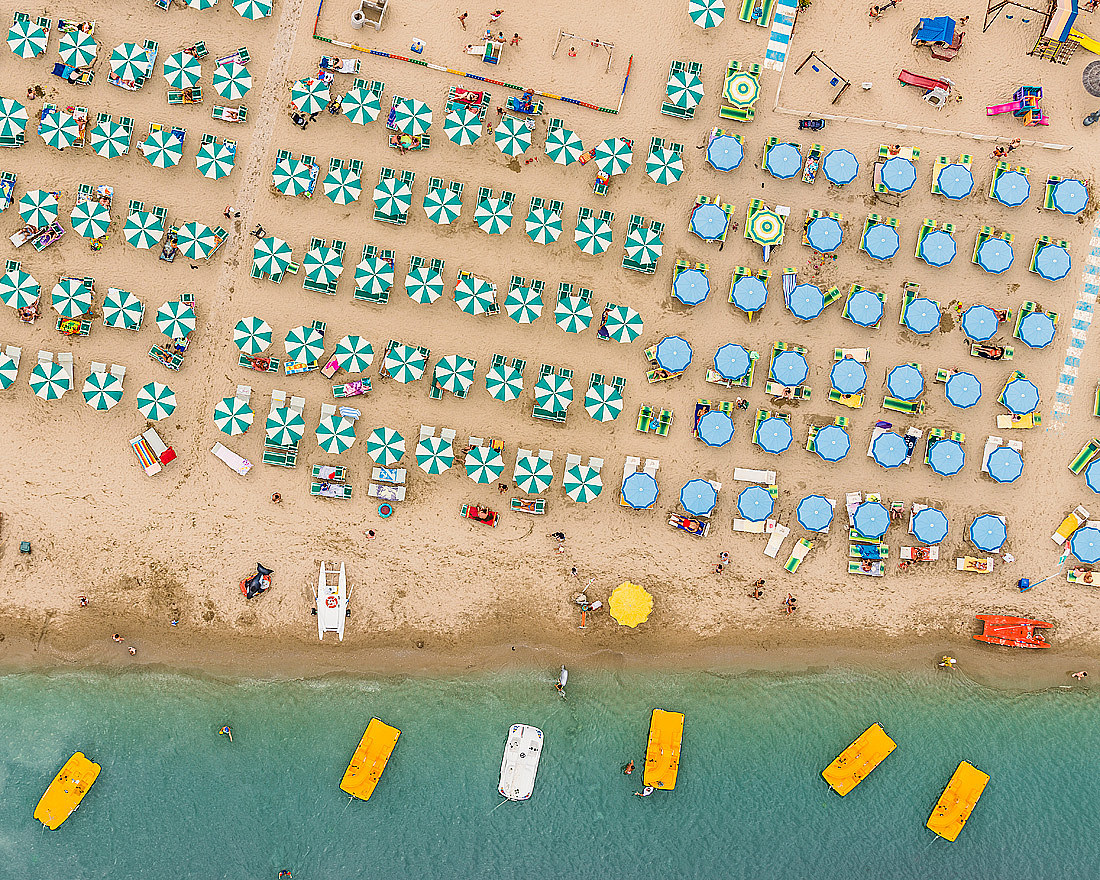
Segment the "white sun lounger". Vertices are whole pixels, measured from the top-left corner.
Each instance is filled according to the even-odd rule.
[[[983,452],[983,457],[981,467],[982,473],[988,473],[988,461],[993,451],[1004,445],[1004,441],[1001,437],[990,435],[987,439]]]
[[[642,469],[644,473],[646,473],[655,478],[660,465],[659,459],[646,459]]]
[[[11,345],[7,345],[3,352],[13,360],[16,369],[18,372],[21,358],[21,347]]]
[[[63,369],[69,381],[70,387],[72,386],[74,379],[74,360],[72,352],[60,352],[57,356],[57,362]]]
[[[468,443],[471,448],[480,448],[486,446],[484,438],[474,436],[470,435]]]
[[[380,485],[371,483],[368,488],[368,496],[382,501],[397,502],[405,501],[406,487],[402,485]]]
[[[566,470],[581,464],[582,459],[580,455],[575,453],[567,453],[565,465]]]
[[[856,510],[863,500],[861,492],[850,492],[846,494],[846,509],[848,514],[849,526],[854,528],[854,515]]]
[[[89,370],[90,374],[105,374],[107,371],[107,367],[105,363],[92,361],[89,365]]]
[[[278,409],[286,406],[287,400],[286,392],[278,389],[273,389],[271,393],[271,404],[270,411],[273,412]]]
[[[235,394],[235,398],[247,406],[250,402],[250,401],[253,390],[251,386],[245,385],[238,385]]]
[[[421,425],[420,428],[419,438],[422,440],[430,437],[434,437],[437,429],[433,426]]]
[[[453,443],[457,434],[456,429],[450,428],[442,428],[438,436],[446,442]]]
[[[246,476],[252,467],[252,463],[241,456],[225,447],[222,443],[217,442],[212,449],[212,452],[218,459],[222,461],[232,470],[242,476]]]
[[[776,558],[784,541],[790,534],[790,528],[780,524],[776,524],[773,530],[770,538],[764,550],[764,554],[771,558]]]
[[[588,466],[592,468],[598,472],[601,471],[604,464],[603,458],[589,456]],[[569,466],[567,457],[567,467]]]
[[[288,407],[290,411],[300,416],[304,416],[305,401],[305,397],[293,396],[290,399]]]
[[[547,450],[541,449],[538,452],[537,457],[548,462],[552,461],[555,453],[551,450]]]
[[[754,534],[764,534],[767,530],[767,524],[764,522],[752,521],[734,518],[732,522],[733,531],[738,532]]]
[[[336,405],[329,403],[322,403],[320,406],[320,418],[323,419],[330,416],[335,416],[336,412]]]
[[[372,473],[372,480],[389,483],[402,484],[406,483],[406,469],[402,468],[397,469],[374,467]]]
[[[742,468],[734,468],[733,479],[739,481],[760,484],[767,486],[775,485],[777,476],[776,471]]]
[[[124,380],[126,369],[125,365],[111,364],[109,373],[121,382]]]

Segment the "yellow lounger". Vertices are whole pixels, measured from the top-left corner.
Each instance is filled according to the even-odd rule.
[[[647,748],[643,781],[644,785],[665,790],[675,789],[685,718],[684,714],[660,709],[653,709]]]
[[[927,822],[926,826],[939,836],[949,841],[956,840],[988,782],[990,777],[964,760],[959,765],[945,789]]]
[[[77,752],[65,763],[43,795],[34,811],[34,817],[52,830],[56,830],[76,809],[100,773],[101,766],[90,760],[81,752]]]
[[[875,723],[862,734],[831,763],[822,772],[823,777],[832,789],[842,796],[850,792],[896,748],[896,744],[885,732],[879,723]]]
[[[341,781],[340,788],[345,792],[364,801],[369,800],[378,782],[395,747],[401,731],[388,725],[376,718],[372,718],[355,752]]]

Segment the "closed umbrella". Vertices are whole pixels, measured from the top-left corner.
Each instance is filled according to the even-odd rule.
[[[253,81],[251,74],[245,66],[233,61],[216,67],[212,80],[214,89],[221,97],[231,101],[242,100],[252,87]]]
[[[479,315],[487,313],[495,303],[496,287],[485,279],[470,275],[464,275],[459,278],[455,288],[454,297],[456,303],[463,312],[472,315]]]
[[[662,369],[674,374],[683,372],[691,364],[693,352],[689,343],[680,336],[666,336],[656,345],[654,355],[654,362]]]
[[[349,167],[338,167],[329,171],[323,182],[323,189],[326,196],[336,205],[347,205],[359,199],[362,193],[362,184],[360,174]]]
[[[552,483],[553,473],[550,461],[535,455],[529,454],[517,457],[514,470],[513,478],[520,491],[531,494],[540,494],[548,489]]]
[[[228,176],[235,166],[236,154],[235,147],[222,143],[209,142],[200,146],[196,154],[196,168],[201,175],[209,179],[221,179]]]
[[[322,79],[313,77],[296,80],[291,87],[291,105],[301,113],[307,115],[320,112],[325,109],[331,99],[331,95],[328,83]]]
[[[635,509],[647,509],[653,506],[659,493],[659,489],[655,478],[648,473],[642,471],[629,474],[623,482],[621,491],[623,500],[631,507]]]
[[[97,238],[106,235],[110,222],[110,214],[108,209],[97,201],[86,200],[76,204],[69,215],[73,230],[80,236],[91,239]]]
[[[380,296],[391,289],[394,281],[394,269],[391,262],[376,256],[364,259],[355,267],[354,280],[357,291],[375,297]]]
[[[820,495],[811,495],[803,498],[799,503],[796,509],[796,519],[802,527],[810,531],[821,532],[827,531],[833,519],[833,507],[825,497]]]
[[[917,541],[927,545],[935,545],[940,543],[945,539],[949,529],[948,519],[942,511],[929,507],[924,507],[913,515],[910,526],[910,531]]]
[[[792,314],[802,320],[811,320],[819,316],[824,308],[824,296],[821,290],[816,284],[802,283],[795,286],[793,290],[787,295],[787,305]]]
[[[252,21],[271,16],[272,10],[272,2],[269,0],[233,0],[232,4],[234,9],[242,18]]]
[[[171,416],[177,405],[176,395],[171,388],[158,382],[150,382],[139,390],[136,401],[138,410],[141,415],[150,420],[157,421]]]
[[[928,463],[934,472],[943,476],[953,476],[961,470],[965,463],[965,452],[962,446],[958,441],[948,438],[944,438],[936,441],[930,445],[928,453]]]
[[[929,265],[935,267],[942,267],[949,264],[954,258],[957,252],[957,246],[952,236],[944,230],[936,230],[925,235],[920,244],[918,256]]]
[[[990,340],[997,333],[999,326],[999,318],[995,310],[985,305],[974,305],[965,310],[961,319],[961,327],[966,337],[974,342],[984,342]]]
[[[128,216],[123,227],[123,235],[127,242],[138,249],[152,249],[159,243],[164,234],[164,223],[161,218],[149,211],[135,211]]]
[[[1030,312],[1021,320],[1018,333],[1020,339],[1030,348],[1045,348],[1053,341],[1056,330],[1055,322],[1049,315],[1043,312]]]
[[[193,88],[201,78],[201,61],[189,52],[179,51],[168,55],[164,62],[163,74],[168,86],[173,89],[182,89]],[[217,72],[215,72],[215,88],[217,91]]]
[[[309,249],[302,260],[302,268],[305,272],[306,280],[319,285],[331,285],[337,283],[343,269],[341,253],[334,248],[325,245]]]
[[[714,357],[714,367],[721,377],[730,381],[739,381],[748,373],[752,366],[752,360],[748,350],[739,344],[731,343],[725,343],[717,350]]]
[[[109,119],[96,123],[89,133],[88,138],[88,144],[97,155],[106,158],[116,158],[127,153],[129,149],[130,134],[121,124]]]
[[[391,111],[392,124],[400,133],[412,136],[421,136],[426,134],[433,120],[432,109],[425,103],[416,99],[403,98],[395,105]]]
[[[1089,194],[1085,185],[1081,180],[1073,179],[1062,179],[1055,184],[1052,196],[1053,205],[1060,212],[1067,215],[1075,215],[1081,213],[1087,205]]]
[[[574,390],[569,380],[554,373],[541,376],[534,387],[535,400],[538,407],[556,412],[564,412],[572,401],[574,396]]]
[[[402,384],[407,384],[422,378],[426,365],[425,355],[419,349],[400,343],[390,346],[383,360],[383,370],[396,381]]]
[[[688,110],[696,108],[704,94],[703,84],[699,76],[685,69],[671,71],[666,86],[666,94],[670,103],[679,108]]]
[[[291,329],[287,334],[284,341],[284,349],[287,356],[293,363],[308,363],[319,360],[324,355],[324,337],[321,331],[311,326],[302,325]]]
[[[863,237],[862,246],[866,253],[873,258],[879,260],[887,260],[894,256],[900,247],[900,239],[896,230],[892,225],[881,223],[876,223],[869,226]]]
[[[645,173],[656,183],[663,185],[669,185],[679,180],[682,175],[684,168],[681,154],[665,148],[658,148],[651,151],[646,163]]]
[[[480,484],[487,484],[499,479],[504,469],[503,455],[499,451],[487,446],[482,446],[471,449],[466,455],[465,462],[466,475],[474,482]]]
[[[824,158],[822,164],[822,170],[829,182],[835,185],[846,185],[855,180],[859,170],[859,163],[854,154],[845,149],[832,149]]]
[[[530,211],[525,223],[525,232],[534,243],[541,244],[549,244],[557,241],[562,232],[562,220],[559,214],[547,208],[535,208]]]
[[[34,277],[21,269],[9,269],[0,279],[0,301],[11,308],[20,309],[33,305],[38,301],[40,294],[40,286]]]
[[[507,364],[499,364],[490,368],[485,377],[486,391],[496,400],[507,402],[518,399],[523,389],[523,375],[517,368]]]
[[[445,355],[437,364],[434,371],[434,381],[445,390],[460,396],[465,396],[473,382],[475,366],[475,362],[465,357],[454,355]]]
[[[60,399],[66,391],[71,390],[71,381],[64,368],[54,363],[38,363],[32,370],[29,379],[29,384],[34,394],[43,400],[50,401]]]
[[[140,145],[143,154],[152,167],[164,169],[173,167],[181,161],[183,152],[182,141],[170,131],[165,129],[152,131]]]
[[[243,400],[234,396],[224,398],[215,405],[213,413],[214,421],[219,430],[230,436],[236,436],[245,433],[254,421],[254,413],[250,405]]]
[[[299,442],[304,435],[305,425],[303,417],[285,406],[276,408],[270,412],[265,425],[266,437],[269,442],[279,446],[291,446]]]
[[[355,440],[354,421],[339,415],[329,415],[321,418],[315,432],[317,442],[320,449],[329,454],[340,454],[351,448]]]
[[[663,252],[663,246],[659,233],[648,227],[638,227],[631,230],[624,243],[624,249],[628,258],[647,265],[655,264]]]
[[[502,198],[488,198],[480,201],[475,208],[474,219],[478,226],[489,235],[502,234],[510,227],[512,220],[512,214],[511,205]]]
[[[770,378],[782,385],[789,388],[797,387],[805,381],[808,375],[808,365],[804,355],[800,352],[794,351],[780,351],[773,359],[770,371]]]
[[[839,221],[832,217],[824,216],[812,219],[807,226],[806,231],[807,240],[812,248],[821,253],[832,253],[839,247],[843,239],[843,229]]]
[[[768,149],[765,160],[765,169],[775,177],[779,179],[789,179],[795,177],[802,169],[802,156],[797,146],[789,143],[778,143]]]
[[[984,270],[992,274],[1001,274],[1011,266],[1014,259],[1012,244],[1002,239],[992,238],[983,242],[977,249],[976,262]]]
[[[439,270],[423,265],[410,270],[405,279],[404,284],[407,295],[415,302],[422,304],[431,304],[442,296],[444,288],[443,278]]]
[[[905,193],[913,187],[916,181],[916,173],[914,163],[905,157],[896,156],[887,159],[881,169],[881,181],[887,190],[898,194]]]
[[[60,151],[72,146],[80,135],[80,126],[72,114],[55,110],[47,113],[40,122],[39,133],[46,145]]]
[[[633,628],[648,619],[651,612],[653,603],[652,597],[642,586],[627,582],[614,589],[609,599],[609,611],[612,617],[621,625]]]
[[[258,240],[254,246],[253,257],[253,266],[259,272],[271,275],[281,275],[287,269],[292,258],[292,250],[288,243],[280,238],[269,236]]]
[[[123,394],[123,384],[120,379],[108,372],[93,372],[85,380],[82,391],[85,402],[92,408],[98,411],[107,411],[119,403]]]
[[[621,343],[631,343],[639,337],[643,328],[643,321],[639,313],[630,307],[619,305],[611,307],[606,313],[603,324],[609,340]]]
[[[830,370],[830,381],[833,388],[843,394],[856,394],[861,392],[865,386],[867,378],[866,370],[862,364],[853,358],[846,357],[836,362]]]
[[[846,316],[856,324],[866,327],[875,327],[883,318],[884,307],[881,299],[872,292],[865,289],[859,289],[849,297],[846,306]]]
[[[1068,250],[1060,245],[1046,244],[1041,246],[1035,258],[1035,268],[1039,275],[1049,281],[1056,281],[1062,279],[1069,273],[1071,266],[1071,260]]]
[[[110,326],[123,327],[130,329],[139,329],[144,315],[144,307],[140,299],[131,292],[109,287],[103,303],[103,315],[104,323]]]
[[[253,316],[243,318],[237,323],[233,332],[233,342],[240,351],[247,355],[255,356],[261,354],[271,345],[273,332],[269,324],[260,318]]]
[[[531,145],[531,133],[524,121],[515,117],[505,116],[494,130],[494,141],[501,153],[510,157],[515,157],[524,153]]]
[[[546,153],[554,163],[567,166],[579,160],[584,151],[583,144],[580,138],[570,129],[560,127],[547,132],[544,149]]]
[[[694,268],[680,270],[676,275],[672,287],[672,295],[685,305],[699,305],[707,299],[710,291],[710,283],[707,274],[702,270]]]
[[[973,189],[974,181],[970,170],[963,165],[956,163],[952,163],[941,168],[937,176],[937,184],[941,194],[949,199],[959,200],[969,195]]]
[[[444,120],[444,131],[449,140],[460,146],[468,146],[473,144],[483,135],[483,126],[481,118],[477,113],[467,107],[457,106],[448,112]]]
[[[1009,207],[1016,207],[1022,205],[1028,198],[1030,194],[1030,185],[1025,175],[1018,171],[1008,171],[999,175],[993,185],[993,197],[1002,204]]]
[[[376,464],[382,467],[391,467],[399,462],[404,456],[406,449],[405,441],[401,434],[394,429],[387,427],[379,427],[372,430],[366,440],[366,452]]]
[[[52,291],[52,307],[64,318],[78,318],[90,311],[92,304],[92,292],[79,279],[68,277],[60,280],[54,287]]]
[[[695,478],[687,482],[680,491],[680,504],[687,513],[693,516],[709,517],[717,505],[717,491],[711,481]]]
[[[763,450],[772,454],[780,454],[788,448],[793,441],[793,435],[790,425],[786,420],[776,417],[768,417],[761,422],[756,432],[756,442]]]
[[[777,212],[765,208],[754,213],[748,223],[749,239],[763,247],[776,245],[781,242],[784,232],[784,220]]]
[[[613,386],[608,384],[596,384],[589,387],[585,395],[585,408],[590,417],[599,422],[608,422],[617,419],[623,408],[623,402],[621,392]]]
[[[90,66],[95,60],[98,54],[98,45],[92,35],[82,30],[77,30],[61,34],[58,50],[62,62],[74,68],[82,68]]]
[[[46,51],[48,42],[48,33],[39,25],[28,18],[15,21],[13,25],[9,30],[7,41],[9,47],[16,56],[25,60],[37,57]]]
[[[209,258],[217,244],[217,237],[211,228],[205,224],[195,221],[190,221],[181,225],[177,232],[177,244],[181,252],[186,258],[196,260]]]
[[[903,315],[905,326],[915,333],[922,335],[930,334],[940,327],[941,313],[938,303],[933,300],[922,297],[918,297],[910,302],[905,308]]]
[[[729,172],[739,167],[744,157],[744,150],[741,141],[733,135],[722,134],[710,137],[706,152],[706,160],[716,170],[722,172]]]
[[[764,283],[760,278],[750,275],[738,277],[732,286],[730,297],[732,303],[737,307],[748,313],[753,313],[762,309],[766,303],[768,292]]]
[[[759,486],[749,486],[740,492],[737,502],[737,510],[743,518],[752,522],[763,522],[772,514],[774,507],[774,500],[766,488]]]
[[[854,527],[861,536],[873,540],[883,538],[889,526],[890,518],[889,512],[885,506],[876,501],[864,501],[858,505],[853,516]]]
[[[892,368],[887,375],[887,391],[891,396],[906,401],[916,400],[924,391],[924,379],[919,369],[911,364],[902,364]]]
[[[598,169],[611,177],[625,173],[633,162],[632,143],[624,138],[615,137],[604,140],[593,150],[593,159]]]
[[[554,315],[556,324],[568,333],[578,333],[588,328],[593,317],[593,313],[590,304],[578,296],[562,296],[555,307]]]
[[[834,424],[824,426],[818,430],[814,439],[814,450],[821,459],[828,462],[836,462],[844,459],[850,450],[851,444],[850,439],[846,431],[840,426]]]
[[[576,465],[566,470],[563,476],[563,489],[568,497],[572,500],[579,503],[586,503],[599,496],[603,488],[601,473],[596,469],[587,465]]]
[[[973,406],[981,399],[982,389],[979,379],[974,375],[968,372],[956,372],[948,377],[945,387],[946,397],[949,403],[959,408],[968,408]]]
[[[610,224],[605,220],[594,217],[586,217],[579,221],[574,231],[574,241],[582,252],[591,255],[598,255],[604,253],[611,245],[613,236]]]
[[[1003,518],[990,514],[982,514],[972,522],[969,531],[970,540],[976,548],[983,552],[998,552],[1007,540],[1007,530]]]
[[[1100,561],[1100,530],[1092,526],[1085,526],[1076,530],[1071,537],[1069,548],[1074,557],[1084,564],[1095,564]]]
[[[310,165],[296,159],[279,158],[272,170],[272,184],[281,193],[288,196],[302,195],[309,192],[313,181],[313,171]],[[387,182],[397,186],[392,180]]]
[[[454,463],[454,457],[453,448],[451,443],[439,437],[426,437],[419,441],[416,448],[415,455],[418,466],[426,473],[430,475],[438,475],[449,469]]]
[[[193,308],[188,304],[178,301],[170,301],[163,304],[158,310],[156,316],[156,323],[159,330],[166,336],[172,339],[185,339],[196,330],[196,317]]]
[[[701,28],[708,29],[715,27],[723,21],[725,10],[724,0],[689,0],[688,13],[692,21]]]
[[[885,468],[890,469],[900,467],[906,460],[910,453],[909,447],[905,438],[895,432],[886,431],[878,435],[872,443],[872,456],[876,463]]]
[[[1040,397],[1038,389],[1031,381],[1025,378],[1014,378],[1007,383],[1001,394],[1001,402],[1012,414],[1023,415],[1036,411],[1039,407]]]
[[[423,207],[425,214],[429,220],[438,225],[449,225],[460,216],[462,204],[460,195],[449,189],[435,189],[430,191],[424,196]]]
[[[541,315],[543,304],[540,294],[535,290],[526,286],[518,286],[509,291],[504,301],[504,307],[507,314],[512,320],[519,324],[530,324]]]
[[[341,368],[349,374],[365,372],[372,365],[374,358],[374,352],[372,344],[366,339],[358,335],[346,335],[337,343],[332,356],[337,359]]]
[[[733,421],[727,413],[717,410],[710,410],[701,417],[696,429],[697,436],[708,446],[718,448],[725,446],[731,441],[735,432]]]
[[[998,483],[1012,483],[1022,475],[1023,465],[1023,459],[1019,451],[1008,446],[1003,446],[994,450],[989,456],[986,463],[986,468],[991,478]]]

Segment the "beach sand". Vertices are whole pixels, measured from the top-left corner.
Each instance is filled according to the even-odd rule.
[[[822,664],[861,644],[874,655],[917,641],[944,651],[970,644],[974,612],[1016,613],[1050,620],[1061,657],[1096,656],[1100,593],[1056,577],[1021,596],[1015,580],[1054,572],[1059,551],[1049,537],[1067,512],[1093,495],[1064,465],[1097,430],[1091,410],[1098,370],[1084,349],[1070,414],[1055,425],[1052,410],[1092,233],[1093,209],[1076,219],[1040,209],[1047,175],[1094,177],[1093,133],[1079,122],[1095,105],[1079,86],[1084,50],[1065,67],[1025,56],[1039,25],[1000,21],[981,34],[982,3],[961,2],[953,12],[972,16],[963,50],[949,65],[908,44],[919,9],[894,8],[870,29],[863,6],[816,1],[799,15],[779,103],[784,107],[1067,145],[1071,151],[1024,146],[1009,158],[1031,168],[1031,197],[1023,208],[1007,209],[988,198],[992,142],[831,121],[823,132],[797,131],[796,115],[773,111],[780,76],[765,70],[755,122],[737,128],[747,144],[744,165],[729,175],[713,171],[695,149],[716,124],[726,60],[760,61],[768,31],[735,19],[705,33],[688,20],[684,3],[594,2],[571,14],[536,4],[506,8],[497,28],[523,37],[495,69],[462,52],[484,26],[490,7],[445,8],[410,0],[392,3],[381,31],[350,29],[346,5],[327,2],[317,32],[397,54],[423,39],[426,60],[614,108],[631,55],[635,61],[619,116],[550,100],[527,159],[508,160],[486,136],[474,147],[457,148],[441,132],[447,88],[471,81],[361,52],[362,77],[386,82],[384,106],[395,93],[428,101],[435,114],[430,150],[402,155],[387,147],[382,120],[364,127],[324,114],[304,133],[287,119],[288,82],[311,74],[328,45],[312,40],[314,5],[280,0],[271,19],[245,23],[225,0],[210,11],[84,3],[101,46],[95,84],[80,90],[48,75],[58,42],[37,62],[0,53],[0,73],[12,98],[39,81],[53,101],[136,117],[131,155],[106,161],[87,149],[55,153],[29,127],[26,147],[3,154],[3,168],[19,173],[16,198],[34,187],[61,189],[64,221],[82,182],[115,187],[111,240],[96,254],[74,232],[43,253],[3,247],[42,283],[47,314],[31,327],[0,308],[0,342],[23,346],[21,376],[0,398],[0,598],[8,658],[71,663],[115,661],[114,631],[140,644],[134,662],[249,667],[263,658],[264,671],[387,666],[382,647],[415,667],[416,644],[475,666],[480,646],[541,645],[593,656],[690,658],[809,646]],[[274,355],[289,328],[323,319],[329,346],[347,333],[427,347],[478,359],[471,396],[430,401],[425,380],[406,386],[377,378],[372,395],[347,402],[362,409],[356,446],[340,458],[319,452],[312,433],[332,385],[316,373],[289,377],[241,370],[230,332],[247,315],[260,315],[275,329]],[[641,339],[623,346],[561,331],[547,312],[532,326],[460,313],[449,295],[429,307],[410,302],[398,283],[385,307],[352,301],[353,269],[364,243],[395,249],[400,280],[412,255],[444,259],[448,293],[460,268],[488,277],[505,291],[512,273],[544,280],[549,301],[561,280],[592,289],[595,309],[609,301],[632,306],[646,321]],[[421,423],[505,440],[508,483],[517,448],[554,450],[555,479],[543,518],[507,513],[508,495],[471,483],[460,468],[429,478],[408,455],[408,498],[383,522],[366,496],[370,464],[362,441],[374,426],[395,426],[413,446]],[[791,413],[795,443],[777,458],[750,443],[755,409],[774,409],[758,374],[730,446],[712,450],[690,436],[695,400],[737,397],[702,380],[715,349],[732,340],[767,355],[776,339],[806,346],[813,399],[778,407]],[[106,83],[107,57],[116,43],[157,38],[161,56],[203,38],[214,57],[247,45],[254,82],[245,126],[210,119],[212,61],[203,62],[204,105],[169,108],[160,67],[142,91],[130,94]],[[952,522],[938,562],[896,570],[905,525],[891,528],[886,578],[848,576],[842,500],[852,490],[940,507]],[[770,305],[751,322],[725,302],[734,266],[764,269],[759,248],[733,233],[721,252],[688,232],[688,212],[698,194],[721,195],[743,226],[749,198],[791,206],[787,237],[771,258]],[[948,303],[1013,308],[1032,300],[1062,315],[1054,344],[996,363],[971,358]],[[131,198],[167,207],[170,220],[223,224],[226,204],[243,213],[214,261],[165,263],[124,243],[120,230]],[[334,297],[249,277],[254,224],[288,241],[300,261],[312,236],[347,240],[344,274]],[[146,304],[145,325],[137,334],[95,325],[88,339],[72,341],[55,333],[48,293],[60,273],[95,276],[97,315],[107,286],[133,290]],[[275,194],[270,175],[277,150],[363,160],[364,197],[347,207]],[[864,454],[876,419],[899,426],[964,431],[967,464],[959,476],[940,478],[922,463],[923,441],[911,465],[886,472]],[[779,274],[786,265],[823,287],[859,283],[889,296],[881,329],[866,331],[841,318],[839,303],[806,325],[782,308]],[[634,167],[602,198],[592,193],[593,166],[555,166],[541,151],[546,116],[560,116],[590,146],[609,136],[634,138]],[[776,180],[759,169],[764,139],[771,137],[855,152],[862,172],[848,188]],[[766,537],[734,533],[737,466],[778,471],[778,518],[793,531],[775,561],[762,555]],[[321,560],[344,561],[354,593],[344,646],[317,651],[309,594]],[[180,456],[153,479],[142,474],[126,441],[146,428],[133,399],[151,379],[173,387],[180,407],[156,428]],[[259,464],[271,389],[306,397],[306,427],[296,471]],[[191,291],[197,298],[198,330],[181,372],[172,374],[145,355],[160,338],[153,317],[160,304]],[[619,627],[601,611],[581,633],[573,597],[591,578],[589,597],[604,599],[624,579],[644,584],[655,596],[653,615],[637,632]],[[1009,562],[988,576],[954,572],[970,519],[985,511],[1007,516]],[[874,199],[868,169],[884,142],[920,147],[917,186],[896,206]],[[709,537],[697,540],[665,525],[683,483],[696,475],[724,483]],[[531,419],[532,387],[540,362],[573,368],[579,395],[564,426]],[[802,531],[793,518],[798,500],[813,492],[838,500],[839,518],[793,576],[781,567]],[[997,393],[1014,368],[1041,388],[1044,428],[997,431]],[[826,400],[834,347],[869,347],[867,404],[851,411]],[[371,195],[381,165],[416,172],[411,220],[402,228],[373,221]],[[632,212],[665,222],[664,253],[652,277],[621,268],[621,247]],[[26,380],[38,349],[74,351],[77,390],[51,404],[33,397]],[[659,115],[670,61],[700,61],[706,93],[693,121]],[[912,360],[925,369],[927,410],[911,418],[878,409],[888,368]],[[657,509],[635,512],[618,505],[619,476],[627,455],[661,459]],[[810,209],[842,212],[847,236],[837,259],[816,268],[798,233]],[[669,333],[691,341],[696,358],[684,377],[648,386],[642,350]],[[78,390],[92,360],[128,366],[123,402],[107,414],[84,407]],[[603,457],[604,494],[586,506],[569,501],[559,487],[566,454]],[[608,425],[587,418],[581,398],[590,372],[627,377],[624,413]],[[1003,276],[987,275],[969,262],[975,236],[984,224],[1015,233],[1016,263]],[[934,157],[974,154],[975,192],[961,203],[928,192]],[[154,170],[136,145],[153,120],[188,127],[181,166]],[[983,111],[1026,83],[1042,84],[1051,125],[1036,129]],[[569,240],[578,208],[614,210],[615,243],[603,256],[584,256]],[[480,185],[516,192],[516,220],[505,236],[486,236],[471,221]],[[934,270],[912,255],[924,217],[955,224],[959,253],[950,267]],[[676,258],[709,262],[713,290],[707,302],[691,310],[670,299],[670,278]],[[563,199],[566,232],[552,247],[532,244],[521,229],[531,196]],[[1023,441],[1023,478],[1000,486],[978,472],[989,434]],[[906,279],[945,308],[940,332],[919,338],[897,324]],[[257,423],[244,437],[226,438],[213,424],[212,409],[240,383],[251,384]],[[420,207],[430,176],[465,182],[462,217],[450,228],[431,224]],[[483,377],[494,352],[529,361],[521,400],[502,404],[484,393]],[[879,264],[855,248],[868,211],[899,218],[902,251]],[[198,176],[193,159],[203,131],[238,140],[237,168],[217,183]],[[852,452],[835,465],[804,451],[807,427],[849,415]],[[1042,234],[1070,240],[1072,272],[1055,284],[1026,271],[1032,244]],[[661,188],[643,174],[648,142],[654,135],[685,144],[683,179]],[[964,100],[937,112],[895,80],[900,68],[952,78]],[[955,410],[931,380],[937,368],[972,370],[985,392],[974,409]],[[346,504],[309,497],[309,464],[347,464],[355,495]],[[836,106],[822,84],[792,73],[812,47],[854,83]],[[633,430],[640,404],[675,410],[667,438]],[[236,586],[258,561],[275,570],[273,589],[247,603]],[[238,478],[209,453],[218,440],[257,464]],[[506,510],[492,531],[458,516],[466,501]],[[559,29],[616,43],[613,60],[583,39],[551,56]],[[797,615],[784,617],[781,599],[790,590],[800,599]],[[748,583],[766,578],[764,599],[747,598]],[[15,205],[4,214],[5,236],[19,227]],[[559,529],[568,535],[564,555],[548,536]],[[733,558],[723,575],[713,571],[722,550]],[[491,86],[494,109],[511,93]],[[351,88],[351,77],[338,75],[334,93]]]

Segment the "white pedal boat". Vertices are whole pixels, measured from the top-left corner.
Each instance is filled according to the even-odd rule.
[[[498,792],[505,798],[515,801],[522,801],[531,797],[543,746],[543,732],[535,727],[522,724],[514,724],[510,729],[503,756]]]

